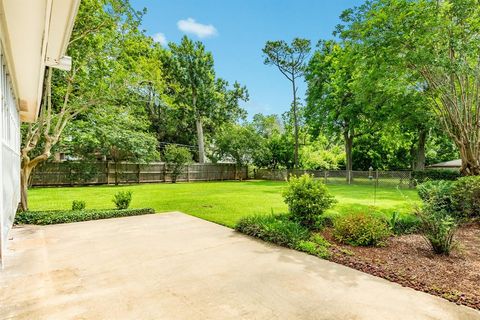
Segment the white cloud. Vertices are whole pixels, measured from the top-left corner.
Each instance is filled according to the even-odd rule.
[[[199,37],[200,38],[205,38],[217,35],[217,31],[215,27],[211,24],[207,25],[196,22],[194,18],[189,18],[185,20],[179,20],[177,23],[178,28],[185,33],[188,33],[193,34]]]
[[[157,33],[152,36],[152,37],[154,41],[159,43],[163,46],[165,46],[167,45],[167,41],[166,36],[162,33]]]

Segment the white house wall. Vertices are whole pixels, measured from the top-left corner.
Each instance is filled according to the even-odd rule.
[[[20,174],[20,124],[19,115],[11,81],[5,61],[2,48],[0,43],[0,100],[1,116],[0,127],[1,131],[0,166],[1,170],[0,175],[0,192],[2,196],[0,200],[0,259],[2,258],[2,252],[5,252],[6,243],[8,239],[8,232],[12,225],[17,207],[20,200],[20,182],[19,178]]]

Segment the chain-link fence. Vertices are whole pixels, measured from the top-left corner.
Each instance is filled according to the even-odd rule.
[[[287,180],[290,175],[297,175],[308,174],[312,175],[316,178],[321,179],[328,184],[376,184],[380,187],[397,187],[408,188],[413,187],[413,184],[411,171],[389,171],[371,170],[367,171],[329,170],[309,170],[293,169],[289,170],[285,169],[256,169],[254,172],[254,178],[257,179],[282,181],[283,180]]]

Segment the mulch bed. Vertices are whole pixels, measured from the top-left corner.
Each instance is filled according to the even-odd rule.
[[[419,235],[406,235],[391,238],[385,247],[376,248],[354,247],[339,243],[331,236],[331,230],[326,229],[322,233],[325,238],[334,244],[331,248],[332,256],[330,260],[338,263],[400,284],[418,290],[442,297],[453,302],[480,310],[480,222],[461,227],[458,232],[456,238],[459,247],[453,251],[450,256],[441,256],[433,254],[425,240]]]

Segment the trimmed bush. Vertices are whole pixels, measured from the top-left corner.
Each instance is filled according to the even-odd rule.
[[[439,170],[434,169],[436,170],[414,171],[412,173],[412,179],[414,180],[415,184],[419,184],[430,180],[448,180],[452,181],[456,180],[461,177],[460,171],[454,170],[437,169]]]
[[[418,231],[420,227],[420,220],[417,216],[413,215],[402,215],[397,212],[394,212],[388,222],[390,229],[395,235],[402,235],[414,233]]]
[[[140,208],[142,209],[106,210],[93,210],[71,211],[63,211],[59,210],[51,211],[26,211],[17,213],[15,220],[15,224],[27,224],[46,225],[55,224],[76,222],[111,218],[131,216],[150,214],[154,214],[156,212],[151,208]]]
[[[285,215],[257,215],[253,216],[249,216],[241,219],[237,224],[235,228],[238,231],[248,235],[253,236],[272,243],[291,248],[296,248],[298,243],[303,240],[307,240],[310,234],[309,230],[298,223],[289,219],[289,217]]]
[[[334,225],[333,234],[335,238],[341,242],[355,246],[382,246],[391,234],[388,224],[382,219],[371,214],[361,212],[359,213],[352,213],[340,216],[334,221]]]
[[[450,213],[445,210],[438,210],[432,207],[427,204],[423,209],[418,211],[417,214],[420,219],[421,223],[420,231],[429,245],[436,254],[440,254],[449,255],[452,249],[455,247],[454,236],[458,227],[456,220],[452,217]]]
[[[291,176],[287,187],[283,194],[284,200],[288,206],[289,212],[295,220],[304,226],[310,228],[314,227],[320,216],[336,202],[333,196],[329,192],[322,180],[314,179],[311,175],[305,174],[299,177]]]
[[[123,210],[128,208],[132,199],[132,192],[130,191],[120,191],[114,195],[114,197],[112,200],[115,204],[118,210]]]
[[[480,218],[480,176],[469,176],[467,177],[463,177],[457,180],[454,184],[452,190],[452,200],[454,208],[454,212],[452,213],[459,215],[460,218]]]
[[[74,200],[72,203],[72,211],[80,211],[85,209],[86,207],[86,202],[81,200]]]

